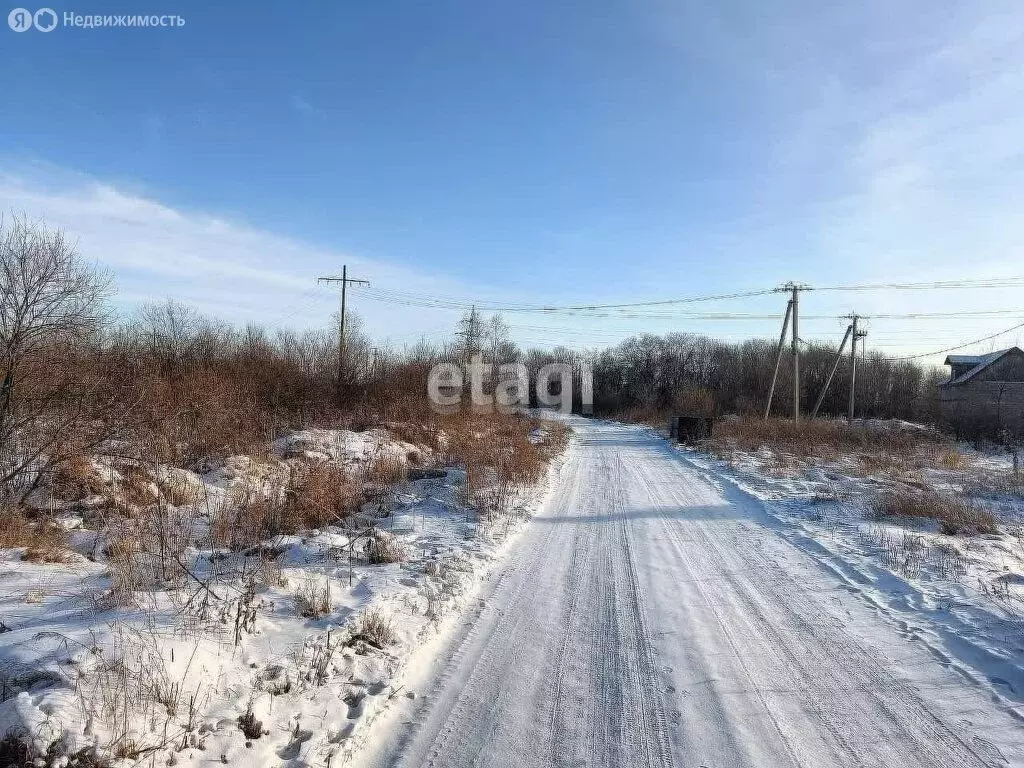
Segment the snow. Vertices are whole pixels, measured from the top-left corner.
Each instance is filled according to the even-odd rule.
[[[520,489],[502,516],[484,521],[462,503],[464,472],[449,468],[394,487],[385,499],[387,517],[376,520],[381,530],[375,539],[404,551],[401,562],[370,565],[362,555],[368,539],[363,533],[334,527],[276,539],[242,552],[187,549],[190,577],[160,589],[135,593],[132,604],[110,604],[113,565],[101,553],[95,562],[82,555],[97,552],[97,531],[81,529],[82,516],[65,516],[76,553],[64,564],[37,564],[22,560],[23,550],[0,550],[0,670],[4,692],[0,710],[0,732],[27,735],[42,755],[60,737],[59,753],[70,754],[94,744],[116,744],[126,766],[142,755],[185,766],[220,761],[245,765],[340,764],[361,742],[369,725],[394,698],[406,696],[403,678],[453,622],[538,503],[547,486]],[[270,457],[235,456],[201,474],[158,466],[154,483],[172,483],[196,504],[167,511],[196,518],[196,510],[217,509],[252,492],[266,493],[291,461],[333,460],[355,468],[386,454],[413,465],[433,460],[432,448],[398,441],[384,431],[303,430],[277,442]],[[371,620],[379,620],[393,636],[379,644],[360,632]],[[112,488],[124,481],[118,469],[103,465],[103,476]],[[248,717],[250,735],[242,734],[239,718]],[[377,518],[379,503],[364,514]]]
[[[1002,626],[1003,649],[987,643],[1001,638],[934,621],[946,612],[967,619],[968,612],[932,602],[916,582],[825,547],[831,528],[812,529],[789,514],[798,487],[748,486],[726,464],[677,448],[646,428],[574,419],[575,437],[553,493],[514,545],[499,576],[484,586],[458,630],[439,647],[435,663],[410,682],[418,697],[398,701],[375,725],[366,749],[353,762],[359,766],[645,766],[1024,766],[1020,679],[1021,626],[1009,620]],[[812,509],[811,488],[794,505]]]
[[[0,730],[21,729],[43,750],[63,733],[67,753],[96,742],[120,744],[128,766],[146,745],[160,744],[154,763],[319,766],[608,766],[840,766],[1024,766],[1024,629],[1021,616],[1022,544],[1012,499],[999,497],[1008,522],[997,537],[956,537],[864,519],[865,499],[894,480],[843,472],[844,456],[830,464],[795,459],[780,469],[767,454],[736,454],[730,463],[673,445],[648,428],[571,417],[575,437],[539,487],[519,490],[508,515],[483,523],[461,503],[464,478],[458,469],[401,484],[388,497],[378,545],[405,549],[402,561],[376,565],[348,561],[353,545],[365,548],[367,537],[336,527],[277,539],[241,552],[189,550],[194,576],[128,604],[108,604],[112,565],[103,559],[39,565],[8,549],[0,566],[0,662],[5,683]],[[336,461],[365,466],[384,453],[414,464],[430,450],[380,435],[309,430],[278,442],[271,457],[236,457],[201,474],[169,472],[157,476],[219,502],[271,488],[288,461]],[[98,550],[88,513],[68,511],[73,545],[82,554]],[[934,470],[921,477],[935,487],[964,487],[966,472]],[[374,623],[393,635],[376,643]]]

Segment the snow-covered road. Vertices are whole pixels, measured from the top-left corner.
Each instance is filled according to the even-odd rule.
[[[641,428],[577,419],[576,438],[547,503],[511,549],[505,567],[490,582],[420,680],[409,679],[417,698],[402,698],[378,723],[358,764],[365,766],[661,767],[806,766],[997,766],[1021,764],[1024,727],[1018,715],[915,640],[911,628],[887,618],[850,586],[780,534],[780,523],[756,500],[694,466],[670,444]]]

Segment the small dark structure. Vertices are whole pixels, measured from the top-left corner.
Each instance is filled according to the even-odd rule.
[[[944,362],[952,368],[950,380],[940,385],[939,392],[943,420],[961,437],[1019,438],[1024,436],[1024,352],[1018,346],[982,355],[949,355]]]
[[[689,416],[671,416],[669,420],[669,437],[674,438],[681,442],[691,442],[712,437],[714,419],[709,417]]]

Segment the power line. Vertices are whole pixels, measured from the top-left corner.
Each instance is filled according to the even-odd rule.
[[[927,353],[901,357],[885,358],[888,360],[895,361],[920,359],[959,350],[963,348],[988,341],[1019,329],[1024,328],[1024,322],[1007,329],[991,335],[959,345]]]
[[[537,312],[541,313],[570,312],[664,306],[754,297],[771,294],[774,290],[749,291],[648,301],[601,304],[559,305],[529,304],[501,304],[418,293],[377,288],[361,288],[358,293],[372,300],[397,302],[412,306],[447,309],[469,309],[474,306],[478,309],[494,312]]]
[[[1004,278],[991,278],[971,280],[959,280],[920,282],[857,284],[852,284],[816,287],[816,291],[862,291],[885,290],[932,290],[953,289],[1002,288],[1024,285],[1024,275]]]

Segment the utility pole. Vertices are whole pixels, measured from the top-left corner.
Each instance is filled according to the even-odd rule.
[[[809,286],[793,282],[790,282],[774,290],[778,292],[789,292],[791,296],[787,313],[787,318],[792,320],[792,330],[791,349],[793,360],[793,414],[794,422],[798,423],[800,419],[800,382],[799,295],[801,291],[812,290]],[[785,322],[780,339],[776,365],[776,375],[774,376],[765,417],[767,419],[779,365],[781,361],[781,351],[785,336],[786,328]]]
[[[343,394],[345,375],[345,334],[346,312],[346,290],[348,284],[360,284],[370,286],[369,281],[360,279],[347,278],[347,265],[343,265],[342,277],[328,276],[318,278],[318,283],[341,283],[341,300],[339,330],[339,344],[338,351],[339,355],[337,375],[338,379],[337,384],[339,402]]]
[[[834,376],[843,357],[843,353],[847,342],[853,333],[853,324],[851,323],[847,328],[837,353],[836,359],[813,409],[810,418],[815,419],[822,404]]]
[[[799,323],[799,289],[795,284],[791,284],[792,296],[792,346],[793,368],[793,417],[794,423],[799,423],[800,419],[800,358],[798,321]]]
[[[767,400],[764,416],[764,420],[767,421],[769,417],[778,375],[781,363],[783,347],[791,316],[793,306],[792,299],[787,303],[787,307],[777,348],[776,362]]]
[[[471,362],[474,354],[482,351],[483,324],[474,304],[468,312],[459,323],[464,328],[455,334],[464,338],[464,365],[468,366]]]
[[[852,332],[851,336],[850,369],[850,383],[848,403],[848,421],[851,425],[854,419],[855,403],[856,377],[857,355],[857,343],[858,339],[865,337],[867,332],[858,330],[858,321],[863,318],[855,313],[850,314],[851,322],[851,328]]]

